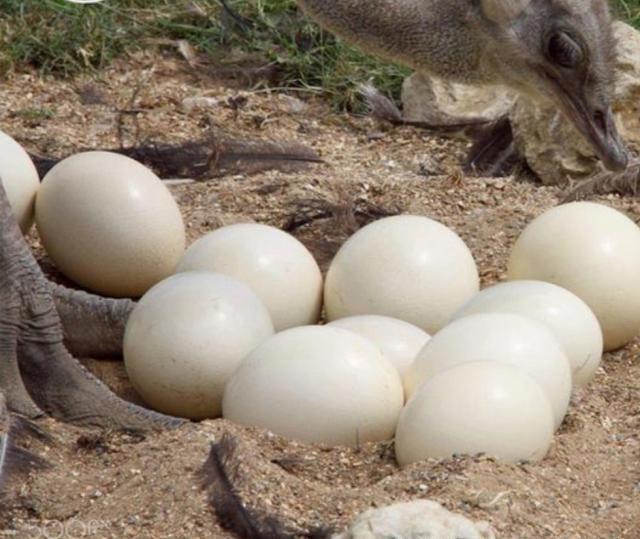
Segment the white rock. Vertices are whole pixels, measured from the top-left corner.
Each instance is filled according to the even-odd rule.
[[[339,535],[335,535],[333,539],[494,539],[495,535],[489,524],[485,522],[479,522],[475,523],[463,516],[449,511],[436,502],[425,500],[417,500],[410,502],[400,503],[377,509],[371,509],[361,514],[355,521],[349,530]]]
[[[194,96],[185,98],[182,102],[182,106],[185,112],[189,114],[195,111],[198,111],[217,108],[221,105],[220,100],[216,98],[204,96]]]
[[[508,112],[515,98],[513,92],[501,86],[493,86],[479,87],[447,82],[419,73],[415,73],[404,81],[402,89],[403,117],[408,120],[417,121],[430,121],[438,123],[444,123],[448,121],[458,121],[470,118],[484,118],[490,120],[498,118]]]

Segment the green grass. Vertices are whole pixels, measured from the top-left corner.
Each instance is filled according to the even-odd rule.
[[[377,60],[347,45],[320,29],[301,15],[293,0],[226,0],[233,12],[239,16],[239,21],[222,9],[219,0],[107,0],[102,4],[79,5],[60,0],[0,0],[0,74],[30,66],[44,73],[64,77],[88,70],[98,70],[126,51],[150,46],[154,39],[188,40],[198,51],[207,54],[216,62],[227,64],[230,58],[251,57],[254,63],[277,66],[278,77],[275,83],[280,86],[315,91],[326,96],[337,106],[352,108],[355,102],[355,89],[359,83],[370,80],[387,95],[397,97],[407,69]],[[640,0],[616,0],[621,16],[640,26]]]
[[[636,27],[640,27],[640,0],[618,0],[614,3],[617,4],[617,8],[620,16],[628,21]]]
[[[397,96],[403,77],[408,73],[407,69],[380,61],[344,44],[303,17],[292,0],[228,0],[228,5],[240,17],[241,23],[222,10],[219,0],[107,0],[103,4],[79,5],[59,0],[0,0],[0,74],[29,66],[47,74],[70,76],[82,71],[100,69],[125,51],[148,46],[154,38],[188,40],[197,50],[226,65],[229,57],[250,56],[255,64],[278,66],[278,86],[308,90],[324,94],[337,106],[351,108],[355,102],[355,90],[358,83],[371,79],[384,93]]]

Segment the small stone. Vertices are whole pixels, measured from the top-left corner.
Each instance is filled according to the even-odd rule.
[[[185,112],[189,114],[195,111],[214,108],[220,105],[219,99],[210,97],[203,96],[187,97],[182,102],[182,106]]]
[[[333,539],[386,539],[391,538],[414,539],[495,539],[495,535],[489,524],[485,522],[474,523],[461,515],[450,512],[436,502],[425,500],[418,500],[410,502],[397,504],[377,509],[368,510],[359,516],[348,531],[333,537]]]
[[[303,101],[295,97],[282,94],[278,96],[280,108],[282,111],[291,114],[301,114],[307,110],[307,104]]]
[[[498,86],[482,87],[470,86],[447,82],[416,72],[404,81],[402,89],[403,117],[408,120],[438,123],[456,123],[471,118],[496,119],[507,114],[515,99],[513,92],[503,87]]]

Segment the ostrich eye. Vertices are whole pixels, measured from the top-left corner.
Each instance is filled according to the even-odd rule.
[[[553,62],[560,66],[567,68],[572,68],[577,66],[583,61],[584,53],[581,45],[565,32],[558,32],[550,36],[547,45],[547,55]]]

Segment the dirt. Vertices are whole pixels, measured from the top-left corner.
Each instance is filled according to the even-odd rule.
[[[570,411],[546,459],[538,464],[504,465],[483,457],[420,462],[401,470],[394,462],[392,442],[372,444],[353,449],[316,447],[289,441],[262,430],[238,427],[223,420],[209,420],[173,431],[141,437],[76,428],[45,419],[41,426],[54,435],[55,445],[34,444],[33,449],[53,464],[51,470],[32,475],[15,488],[4,508],[0,537],[193,538],[226,537],[207,504],[195,474],[206,458],[210,442],[229,431],[238,439],[241,460],[239,490],[246,504],[282,518],[295,531],[322,524],[342,529],[362,510],[402,500],[427,497],[471,518],[490,521],[500,538],[640,538],[640,366],[637,361],[640,339],[617,352],[606,354],[593,384],[573,396]],[[230,135],[295,140],[317,149],[327,163],[294,173],[267,172],[248,177],[243,175],[169,186],[182,208],[190,241],[223,224],[251,220],[289,228],[314,251],[324,268],[337,247],[360,224],[387,213],[403,212],[431,216],[457,231],[473,251],[485,286],[503,278],[510,246],[528,221],[559,202],[563,192],[524,179],[463,177],[457,164],[465,151],[465,141],[440,139],[411,129],[386,130],[367,119],[334,113],[320,100],[305,94],[232,90],[186,70],[180,60],[144,54],[128,58],[96,77],[65,81],[45,79],[31,73],[13,75],[0,86],[0,126],[32,151],[61,157],[83,148],[108,148],[149,139],[172,142],[205,136],[213,127]],[[86,362],[121,394],[132,395],[120,362]],[[640,202],[611,196],[596,199],[640,219]],[[217,98],[218,105],[188,113],[181,107],[185,97],[206,96]],[[34,231],[30,241],[46,267],[51,269]],[[316,214],[330,214],[329,218],[313,219]]]

